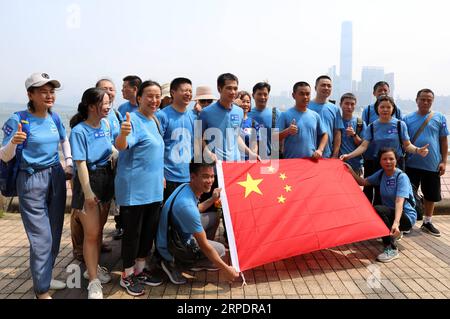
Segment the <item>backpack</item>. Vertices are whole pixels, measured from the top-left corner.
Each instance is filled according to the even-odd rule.
[[[27,144],[27,138],[23,143],[16,146],[16,150],[15,157],[8,162],[0,161],[0,186],[1,194],[6,197],[13,197],[17,196],[16,182],[21,163],[23,150]],[[22,126],[22,131],[28,135],[30,131],[30,127],[28,119],[28,111],[20,111],[13,113],[19,116],[19,121]],[[51,116],[57,127],[60,128],[61,126],[61,121],[59,117],[56,113],[52,112]]]
[[[418,221],[423,220],[424,208],[424,200],[423,196],[418,194],[418,189],[415,185],[411,183],[413,193],[413,197],[412,198],[408,198],[406,199],[410,204],[415,211],[416,211]],[[401,172],[401,173],[397,175],[396,181],[396,185],[398,185],[398,179],[401,174],[407,174],[403,172]],[[379,184],[381,184],[381,180],[384,173],[383,171],[382,175],[381,173],[379,179]]]

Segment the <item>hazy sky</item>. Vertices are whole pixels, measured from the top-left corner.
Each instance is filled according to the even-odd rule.
[[[134,74],[164,83],[179,75],[191,78],[195,86],[203,84],[214,86],[217,76],[224,72],[233,72],[239,77],[241,88],[249,90],[257,81],[268,80],[272,85],[274,94],[290,90],[296,81],[305,80],[312,83],[317,76],[327,72],[330,66],[339,64],[341,23],[347,19],[353,22],[354,43],[353,54],[353,78],[360,81],[361,66],[383,66],[386,72],[394,72],[396,76],[396,94],[404,98],[413,98],[418,89],[429,86],[438,95],[450,95],[449,81],[450,63],[450,4],[444,0],[413,0],[405,1],[383,0],[372,1],[360,0],[276,0],[168,0],[164,1],[142,0],[94,0],[67,1],[63,0],[15,1],[0,0],[0,102],[26,102],[24,80],[33,72],[46,72],[61,81],[64,87],[58,94],[57,102],[70,105],[77,103],[83,91],[104,76],[111,77],[120,90],[123,75]],[[118,91],[119,103],[122,95]]]

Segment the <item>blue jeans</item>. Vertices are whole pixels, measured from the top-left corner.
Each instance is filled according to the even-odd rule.
[[[64,214],[66,202],[66,181],[64,171],[60,164],[52,167],[36,171],[32,175],[25,171],[20,171],[17,178],[17,191],[19,195],[19,207],[24,226],[30,245],[30,267],[33,280],[34,290],[36,294],[40,294],[48,292],[52,276],[52,272],[56,258],[59,252],[60,243],[64,219]]]

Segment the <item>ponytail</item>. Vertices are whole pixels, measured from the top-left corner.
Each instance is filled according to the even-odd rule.
[[[83,94],[81,101],[78,106],[78,113],[73,116],[70,121],[70,127],[71,129],[83,121],[87,120],[89,114],[88,110],[90,105],[99,105],[102,101],[105,94],[107,94],[105,90],[98,88],[88,88]]]

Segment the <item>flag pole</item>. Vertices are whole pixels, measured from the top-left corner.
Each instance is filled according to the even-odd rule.
[[[220,200],[221,198],[223,217],[225,221],[225,226],[227,230],[227,235],[231,260],[232,264],[237,272],[241,272],[240,268],[235,239],[234,235],[233,226],[231,219],[227,197],[222,166],[222,161],[216,161],[216,169],[218,180],[218,184],[221,189]]]

